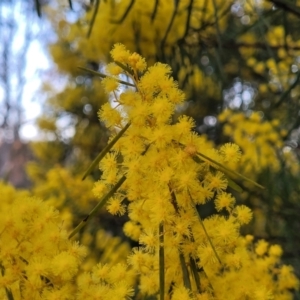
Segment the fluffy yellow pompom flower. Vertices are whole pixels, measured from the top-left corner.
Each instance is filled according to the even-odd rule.
[[[218,170],[215,174],[209,173],[205,176],[205,181],[209,189],[213,190],[211,191],[217,191],[215,192],[219,193],[225,190],[227,187],[228,182],[223,173],[219,171]]]
[[[108,93],[113,92],[117,90],[119,85],[118,81],[115,78],[111,77],[107,77],[102,80],[102,85],[103,85],[106,92]]]
[[[267,251],[269,244],[264,240],[260,240],[256,245],[255,250],[256,254],[260,256],[264,255]]]
[[[106,71],[110,74],[114,76],[116,76],[120,75],[123,71],[123,69],[121,67],[114,63],[109,63],[106,67]]]
[[[147,68],[147,65],[145,59],[138,54],[136,53],[132,53],[128,58],[128,63],[131,67],[134,70],[142,72]]]
[[[268,297],[269,290],[257,293],[267,285],[272,296],[278,293],[275,280],[269,275],[279,261],[275,248],[269,253],[262,240],[254,247],[247,247],[252,243],[252,239],[242,238],[239,233],[241,225],[249,223],[252,217],[252,211],[244,205],[235,207],[235,198],[226,191],[228,180],[222,172],[218,171],[221,163],[237,163],[242,155],[238,146],[230,143],[224,145],[218,151],[202,137],[193,132],[194,120],[186,116],[179,117],[177,122],[172,122],[175,107],[185,98],[170,74],[171,70],[169,66],[158,63],[141,73],[145,66],[140,56],[135,53],[130,53],[123,45],[117,44],[112,51],[113,59],[127,65],[122,69],[136,86],[115,94],[119,115],[114,125],[112,109],[106,105],[100,114],[101,119],[112,127],[127,128],[107,155],[99,167],[103,172],[101,180],[96,183],[94,190],[98,197],[102,197],[110,191],[113,185],[112,174],[125,180],[111,199],[107,201],[107,210],[113,214],[122,214],[127,202],[122,203],[121,199],[128,199],[128,219],[123,228],[125,234],[139,243],[139,249],[134,249],[127,262],[138,277],[140,297],[164,295],[166,299],[206,299],[213,285],[213,294],[218,299]],[[119,291],[117,285],[124,280],[128,271],[124,266],[115,266],[103,280],[109,288],[117,289],[118,297],[133,294],[124,285]],[[249,146],[255,146],[251,139],[259,132],[255,122],[262,122],[259,113],[247,119],[243,114],[238,114],[228,121],[230,125],[228,132],[235,134],[231,127],[241,121],[248,121],[250,133],[245,138]],[[202,205],[215,196],[215,209],[223,215],[216,214],[208,218],[202,219],[199,213]],[[271,140],[275,137],[270,134],[270,127],[267,123],[261,127]],[[183,285],[182,274],[186,281],[192,281],[191,290]],[[197,267],[203,268],[207,278],[203,278]],[[224,120],[230,116],[230,112],[224,115]],[[164,287],[160,285],[164,279]]]
[[[82,260],[85,256],[85,251],[82,246],[68,240],[67,234],[62,227],[63,221],[57,211],[46,203],[36,198],[24,197],[24,193],[16,194],[9,194],[5,195],[5,191],[8,187],[2,185],[1,188],[2,193],[0,215],[0,242],[1,246],[0,253],[1,270],[2,274],[0,277],[0,298],[5,300],[8,295],[4,296],[5,288],[10,291],[14,299],[52,299],[50,295],[62,295],[58,291],[63,291],[63,298],[68,298],[73,299],[73,295],[75,287],[74,280],[78,274],[79,266]],[[43,294],[47,298],[41,298]]]
[[[125,211],[126,211],[125,207],[122,203],[122,200],[114,197],[109,200],[107,207],[108,212],[109,212],[113,215],[124,215]]]
[[[218,212],[225,208],[227,211],[231,212],[232,209],[235,203],[235,200],[230,193],[223,192],[219,194],[218,194],[216,199],[215,202],[215,206]]]
[[[241,156],[241,151],[238,145],[230,143],[227,143],[220,147],[220,152],[224,159],[224,162],[236,162],[240,160]]]
[[[235,207],[234,212],[239,223],[242,224],[247,224],[251,221],[253,214],[251,210],[247,207],[244,205],[238,205],[240,206],[236,206],[236,209]]]
[[[123,63],[127,63],[128,59],[130,55],[130,52],[127,50],[126,49],[124,45],[119,43],[120,44],[115,44],[113,48],[110,53],[114,61],[120,62]]]

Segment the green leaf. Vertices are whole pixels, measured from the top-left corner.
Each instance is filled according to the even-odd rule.
[[[206,160],[207,160],[219,167],[218,168],[211,166],[213,168],[217,170],[221,170],[222,172],[228,176],[227,179],[228,179],[228,185],[235,190],[239,192],[242,192],[243,190],[240,186],[233,181],[233,179],[229,178],[228,177],[232,177],[232,176],[241,178],[242,179],[249,182],[257,187],[261,189],[265,189],[263,186],[250,179],[239,173],[233,170],[231,170],[225,166],[211,158],[199,152],[196,152],[198,156],[194,156],[192,157],[193,159],[196,163],[200,163]],[[184,145],[180,143],[179,142],[179,146],[184,147]],[[198,157],[200,156],[201,158]]]
[[[129,128],[130,124],[129,122],[113,139],[99,154],[94,160],[89,167],[85,173],[82,179],[83,180],[88,176],[95,167],[110,150],[126,131]]]
[[[114,195],[124,182],[125,182],[126,178],[125,176],[122,176],[118,182],[116,184],[106,195],[102,197],[98,203],[92,210],[77,226],[70,234],[68,238],[70,239],[84,227],[88,222],[97,212],[100,208],[104,207],[109,199]]]
[[[96,0],[95,9],[93,13],[92,19],[91,21],[87,35],[87,38],[89,38],[92,32],[92,28],[93,29],[96,18],[98,11],[100,3],[100,0]]]
[[[35,5],[38,16],[39,17],[41,17],[41,5],[39,1],[40,0],[35,0]]]
[[[98,76],[102,78],[107,78],[105,77],[113,78],[120,83],[128,86],[137,87],[133,84],[129,83],[125,81],[119,80],[115,78],[104,74],[87,68],[82,67],[78,67],[78,68],[87,72],[94,75]]]
[[[190,259],[190,265],[191,269],[195,282],[197,288],[197,292],[200,293],[201,293],[200,277],[197,270],[197,266],[195,261],[191,256]]]
[[[163,223],[160,223],[159,226],[159,274],[160,292],[160,300],[162,300],[164,299],[165,287],[165,266],[164,247],[164,227]]]
[[[191,289],[191,285],[188,269],[185,262],[183,254],[181,252],[179,253],[180,263],[181,267],[183,276],[183,281],[185,288],[189,289],[190,291]]]
[[[134,74],[134,73],[130,68],[125,65],[124,65],[121,63],[117,61],[115,61],[115,64],[122,68],[124,71],[133,76]]]
[[[189,192],[189,196],[191,200],[192,206],[194,209],[197,215],[199,221],[207,238],[212,249],[217,259],[221,266],[223,266],[220,258],[215,248],[209,235],[208,234],[204,224],[197,209],[193,199],[190,193]]]
[[[229,176],[233,175],[241,178],[246,181],[250,182],[251,183],[257,187],[261,189],[264,189],[264,187],[252,180],[237,172],[233,170],[231,170],[223,165],[205,155],[199,152],[197,152],[198,155],[206,160],[207,160],[214,164],[218,166],[222,172]]]
[[[236,183],[230,178],[226,176],[226,178],[228,182],[228,186],[232,188],[234,190],[240,193],[244,192],[243,191],[243,189]]]

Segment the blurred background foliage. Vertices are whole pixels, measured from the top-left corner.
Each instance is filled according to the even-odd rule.
[[[47,1],[35,0],[35,8],[41,18],[50,22],[56,39],[49,47],[49,55],[55,64],[54,68],[63,88],[57,88],[57,80],[46,80],[42,89],[48,99],[42,104],[43,112],[37,121],[42,139],[31,144],[36,159],[27,166],[35,194],[50,200],[59,208],[69,207],[75,223],[90,210],[95,201],[91,192],[92,183],[100,177],[97,169],[85,182],[79,179],[93,159],[106,144],[109,133],[98,119],[97,113],[102,104],[109,100],[102,89],[100,79],[80,70],[79,66],[102,72],[108,60],[110,50],[115,43],[123,43],[127,48],[144,56],[150,66],[159,61],[170,65],[180,88],[186,93],[186,103],[177,109],[177,114],[188,114],[196,120],[195,131],[208,137],[217,147],[226,142],[235,142],[242,148],[243,156],[241,163],[229,166],[265,186],[265,191],[258,190],[237,179],[245,192],[239,194],[234,192],[238,202],[248,205],[254,212],[254,221],[244,232],[251,232],[257,237],[280,243],[285,251],[285,262],[292,264],[300,276],[300,203],[299,199],[300,179],[299,159],[300,127],[300,0],[234,0],[230,1],[216,0],[155,0],[149,1],[135,0]],[[120,221],[116,221],[104,212],[99,216],[104,227],[114,235],[119,235]],[[96,220],[84,234],[92,238],[81,237],[90,243],[100,220]],[[203,215],[212,214],[209,204],[203,211]]]

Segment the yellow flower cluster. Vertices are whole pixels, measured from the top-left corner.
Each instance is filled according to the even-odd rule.
[[[110,300],[130,299],[134,295],[134,291],[132,287],[134,282],[134,275],[132,271],[128,269],[128,265],[120,263],[114,265],[113,267],[109,265],[100,263],[93,267],[92,272],[86,272],[79,276],[77,281],[78,289],[78,299],[96,299],[112,299]]]
[[[69,36],[70,41],[79,41],[78,46],[85,57],[92,61],[99,61],[108,53],[112,44],[118,42],[124,43],[131,50],[138,49],[153,63],[160,45],[164,40],[165,46],[165,52],[171,54],[171,47],[186,34],[185,33],[188,18],[190,18],[189,25],[192,28],[200,28],[205,24],[210,24],[215,17],[215,10],[216,8],[220,31],[224,28],[228,17],[226,13],[227,6],[223,2],[219,0],[204,2],[200,0],[196,0],[191,3],[185,0],[176,2],[162,1],[157,2],[153,0],[149,1],[136,0],[132,6],[128,2],[124,1],[116,2],[112,5],[108,2],[101,2],[91,36],[89,40],[78,38],[85,35],[77,31],[88,30],[83,26],[73,26]],[[216,35],[216,30],[215,26],[207,26],[205,32],[206,36]],[[93,10],[87,12],[85,17],[89,24],[93,14]],[[172,19],[173,13],[175,13],[172,25],[168,32],[168,27]],[[56,48],[56,56],[59,57],[59,50]],[[143,38],[138,40],[137,35]]]
[[[0,214],[0,299],[8,299],[57,300],[106,299],[126,299],[132,295],[132,288],[135,278],[133,271],[126,266],[126,258],[130,252],[129,244],[123,241],[118,237],[113,237],[102,229],[93,232],[93,235],[87,231],[82,234],[81,239],[82,246],[75,242],[69,241],[66,229],[66,213],[60,214],[50,205],[54,198],[44,202],[36,198],[31,197],[27,191],[17,191],[12,187],[0,182],[1,195]]]
[[[240,161],[241,153],[238,146],[230,143],[223,146],[219,151],[215,149],[201,136],[196,135],[193,131],[194,123],[191,118],[182,115],[175,124],[172,119],[176,105],[182,103],[184,96],[170,75],[171,71],[169,66],[158,63],[144,71],[145,67],[144,60],[137,54],[131,54],[124,46],[117,44],[111,52],[116,64],[122,63],[124,72],[131,78],[136,88],[122,89],[118,84],[112,92],[115,105],[104,105],[99,113],[100,119],[115,131],[127,129],[114,145],[112,150],[100,164],[104,176],[94,185],[95,196],[102,197],[115,185],[120,183],[121,186],[108,203],[108,210],[115,214],[123,214],[127,208],[129,220],[124,227],[125,234],[135,240],[139,241],[140,247],[134,249],[127,262],[139,277],[139,294],[147,295],[165,294],[166,299],[274,299],[290,299],[289,287],[296,288],[299,284],[292,272],[287,280],[287,285],[282,284],[278,286],[274,277],[283,270],[278,267],[280,252],[273,248],[270,253],[254,252],[250,242],[240,236],[239,231],[241,225],[249,223],[252,217],[252,211],[243,205],[235,206],[235,198],[226,191],[228,180],[219,168],[224,163]],[[202,220],[199,213],[202,204],[214,198],[216,210],[221,213]],[[114,74],[109,74],[116,82],[120,83],[120,78]],[[137,62],[143,63],[143,68],[137,69]],[[164,276],[164,286],[158,280]],[[102,84],[107,88],[107,79]],[[133,56],[135,60],[129,58]]]
[[[257,74],[257,77],[266,78],[266,82],[259,82],[259,91],[263,94],[281,92],[290,88],[292,82],[297,81],[297,73],[300,65],[297,59],[299,52],[300,41],[286,32],[284,26],[278,26],[270,27],[264,38],[264,44],[268,45],[269,49],[272,49],[272,54],[267,60],[261,53],[263,52],[257,51],[256,45],[258,39],[255,34],[250,32],[241,36],[240,40],[245,43],[251,45],[248,47],[241,47],[240,51],[246,61],[247,66],[251,68],[253,72]],[[294,86],[292,97],[295,98],[299,95],[299,88]]]
[[[114,237],[110,234],[100,228],[96,233],[85,230],[82,235],[81,242],[87,249],[87,257],[81,266],[82,271],[91,272],[94,266],[98,263],[106,264],[111,268],[115,265],[119,263],[125,263],[126,259],[129,254],[131,249],[129,243],[125,242],[118,236]]]
[[[34,195],[43,199],[47,200],[48,203],[61,211],[66,210],[73,211],[73,214],[85,213],[90,210],[95,201],[94,197],[91,191],[93,184],[90,178],[84,181],[81,180],[81,176],[72,174],[70,171],[58,165],[54,165],[49,171],[39,176],[34,176],[34,172],[36,167],[34,163],[28,164],[28,171],[34,181],[35,185],[32,189]]]
[[[76,242],[69,241],[67,234],[63,227],[57,211],[52,207],[36,198],[30,197],[25,197],[24,193],[17,193],[11,188],[1,183],[0,236],[0,268],[1,272],[0,281],[0,299],[7,299],[74,299],[75,286],[73,281],[77,275],[81,263],[86,254],[86,250]]]
[[[278,120],[274,120],[271,122],[263,119],[259,112],[253,112],[248,118],[243,112],[237,112],[227,109],[220,114],[218,118],[221,123],[224,123],[223,131],[225,135],[231,138],[233,142],[234,142],[240,146],[243,152],[239,165],[242,169],[244,173],[251,177],[256,174],[267,168],[277,172],[281,166],[280,156],[285,157],[286,165],[295,174],[298,170],[298,165],[296,162],[296,157],[293,157],[292,153],[283,153],[283,136],[285,135],[285,131],[280,129]],[[231,167],[236,167],[232,159],[228,161]]]

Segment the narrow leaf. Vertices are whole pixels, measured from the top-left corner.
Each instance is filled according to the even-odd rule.
[[[113,139],[99,154],[94,160],[89,167],[85,173],[82,179],[83,180],[88,176],[95,167],[102,159],[111,149],[119,139],[126,131],[129,128],[130,124],[129,122]]]
[[[5,291],[7,299],[10,300],[14,300],[14,298],[11,290],[6,287],[5,286]],[[0,265],[1,275],[4,276],[5,274],[5,269],[1,262],[0,261]]]
[[[243,180],[247,181],[251,183],[257,187],[261,188],[259,189],[264,189],[264,187],[252,180],[237,172],[233,170],[231,170],[223,165],[205,155],[201,153],[197,152],[198,155],[207,160],[211,162],[221,168],[222,172],[223,172],[227,175],[230,176],[230,174],[232,174],[243,179]]]
[[[115,64],[122,68],[124,71],[133,76],[134,74],[134,73],[130,68],[123,64],[117,61],[115,61]]]
[[[94,11],[91,22],[89,28],[87,35],[87,38],[89,38],[92,32],[92,28],[93,29],[96,18],[98,11],[100,3],[100,0],[96,0],[95,10]]]
[[[165,288],[165,266],[164,247],[164,227],[163,223],[160,223],[159,228],[159,275],[160,293],[160,300],[164,300]]]
[[[126,18],[134,4],[135,0],[131,0],[130,4],[128,6],[123,15],[120,19],[116,21],[112,20],[111,22],[117,24],[121,24]]]
[[[182,270],[183,277],[183,281],[185,288],[189,289],[190,291],[191,289],[191,285],[188,269],[185,262],[184,257],[182,253],[179,253],[180,263]]]
[[[104,207],[109,199],[114,195],[124,182],[125,182],[126,178],[125,176],[122,176],[115,186],[104,196],[102,197],[98,203],[92,210],[77,226],[70,234],[68,238],[70,239],[84,227],[93,216],[97,213],[100,208]]]
[[[192,206],[194,209],[196,213],[202,227],[208,240],[211,247],[212,248],[215,255],[217,259],[221,266],[222,266],[222,263],[220,258],[211,240],[211,239],[208,234],[203,222],[199,213],[197,209],[193,199],[190,193],[189,192],[189,196],[191,200]]]
[[[226,174],[227,176],[232,177],[232,175],[242,178],[242,179],[251,183],[257,187],[261,189],[265,189],[263,186],[250,179],[239,173],[233,170],[230,170],[230,169],[211,158],[199,152],[197,152],[197,155],[198,155],[202,158],[199,158],[198,156],[193,156],[193,160],[198,163],[201,163],[203,160],[203,158],[218,166],[222,172]],[[233,183],[233,179],[231,183],[233,185],[232,188],[236,190],[242,191],[241,187],[240,187],[235,183]],[[180,143],[177,143],[182,147],[184,147],[184,145]],[[214,166],[211,167],[214,168]]]
[[[243,189],[235,182],[230,178],[226,176],[226,178],[228,182],[228,186],[232,188],[234,190],[240,193],[244,192],[243,191]]]
[[[197,272],[197,267],[195,261],[191,256],[190,258],[190,263],[191,269],[195,282],[197,288],[197,292],[200,293],[201,293],[200,277],[198,271]]]
[[[39,1],[40,0],[35,0],[36,12],[37,10],[38,17],[42,18],[41,17],[41,5]]]
[[[82,67],[78,67],[78,68],[87,72],[94,75],[98,76],[102,78],[107,78],[105,77],[114,78],[112,77],[99,72],[86,68]],[[135,85],[122,80],[117,80],[119,79],[113,78],[117,81],[122,84],[129,86],[135,87]]]

